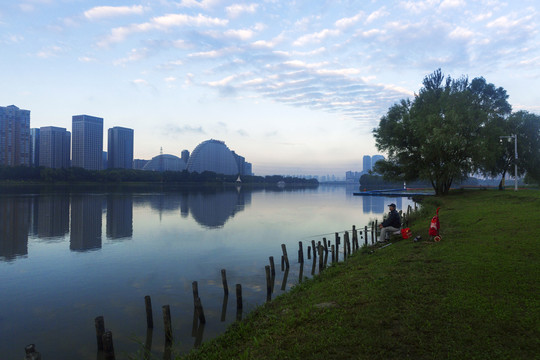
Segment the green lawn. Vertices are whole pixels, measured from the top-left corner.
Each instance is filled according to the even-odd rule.
[[[325,270],[323,274],[303,283],[280,297],[258,308],[243,320],[232,325],[225,334],[183,357],[187,359],[524,359],[540,359],[540,319],[539,315],[540,253],[540,191],[504,191],[488,190],[484,191],[459,191],[445,197],[427,199],[411,225],[414,236],[421,235],[422,241],[400,240],[385,248],[363,249],[344,262]],[[427,242],[429,223],[437,206],[441,206],[440,215],[442,242]]]

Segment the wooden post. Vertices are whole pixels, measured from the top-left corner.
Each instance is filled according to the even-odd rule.
[[[299,241],[299,246],[298,257],[298,261],[299,263],[303,263],[304,261],[303,249],[303,245],[301,241]]]
[[[225,269],[221,269],[221,275],[224,292],[225,295],[228,295],[229,292],[228,287],[226,275],[226,271]]]
[[[317,257],[316,252],[316,245],[314,240],[312,240],[311,243],[313,245],[311,245],[313,252],[313,258],[315,262],[316,255]]]
[[[198,296],[195,300],[195,308],[198,314],[198,317],[201,324],[205,324],[206,321],[205,318],[204,312],[201,301],[199,297]]]
[[[166,340],[166,342],[172,342],[173,338],[172,333],[172,326],[170,310],[170,306],[165,304],[162,308],[164,324],[164,329]]]
[[[321,243],[319,242],[318,246],[319,264],[319,272],[320,274],[323,269],[323,247]]]
[[[269,301],[271,300],[271,296],[272,290],[271,285],[270,266],[266,265],[268,266],[265,266],[266,279],[267,293],[267,301]]]
[[[287,280],[288,278],[289,268],[287,268],[284,273],[283,279],[282,282],[281,290],[284,291],[285,291],[286,287]]]
[[[196,298],[199,297],[198,290],[198,285],[197,281],[193,281],[192,284],[192,286],[193,296],[194,302]]]
[[[284,271],[285,263],[285,259],[283,255],[281,255],[281,271]]]
[[[307,249],[307,258],[308,260],[311,259],[311,246],[308,246]]]
[[[30,344],[26,346],[25,347],[25,351],[26,357],[25,355],[25,360],[42,360],[41,355],[40,353],[36,351],[35,344]]]
[[[364,229],[364,235],[365,245],[367,248],[368,244],[368,228],[366,225]]]
[[[331,259],[333,264],[335,261],[335,247],[332,243],[331,247],[331,251],[332,257]]]
[[[269,258],[271,273],[272,276],[275,276],[275,269],[274,258],[275,257],[271,256]]]
[[[351,245],[348,231],[346,231],[345,234],[345,243],[347,248],[348,256],[352,255],[351,254]]]
[[[353,224],[352,229],[353,247],[353,252],[356,252],[358,249],[358,235],[355,224],[354,226]]]
[[[228,294],[225,294],[223,300],[222,305],[221,318],[221,322],[224,322],[226,319],[226,314],[228,302]]]
[[[283,244],[280,246],[282,247],[283,255],[285,262],[286,268],[289,269],[289,267],[290,267],[288,258],[287,253],[286,246],[287,245]]]
[[[303,273],[304,263],[302,263],[300,264],[299,275],[299,283],[302,283],[303,277]]]
[[[145,307],[146,311],[147,327],[148,328],[152,329],[153,327],[153,318],[152,309],[151,298],[148,294],[146,297],[145,295]]]
[[[237,309],[241,309],[243,308],[242,293],[242,289],[241,284],[236,284],[236,291],[237,305]]]
[[[105,357],[106,360],[115,360],[115,356],[114,349],[112,333],[109,329],[103,334],[103,349]]]
[[[375,243],[374,234],[374,223],[372,220],[371,225],[371,241],[373,245]]]
[[[338,262],[339,262],[339,246],[340,244],[339,235],[336,231],[335,236],[335,261]]]
[[[326,238],[323,238],[323,241],[325,254],[328,254],[328,242]]]
[[[95,318],[95,324],[96,334],[97,346],[98,350],[103,350],[103,334],[105,333],[104,318],[103,316],[99,316]]]

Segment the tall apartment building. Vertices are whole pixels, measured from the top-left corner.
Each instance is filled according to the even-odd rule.
[[[39,157],[39,166],[42,166],[50,168],[66,168],[70,167],[71,133],[64,128],[49,126],[40,128]]]
[[[108,168],[114,168],[133,169],[134,138],[134,133],[133,129],[121,127],[114,127],[109,129],[108,130],[108,147],[107,151],[108,157]]]
[[[0,107],[0,165],[14,166],[23,165],[30,166],[30,111],[20,109],[13,105],[5,107]]]
[[[103,150],[103,118],[86,115],[76,115],[72,117],[72,167],[80,167],[89,170],[102,170]]]
[[[30,131],[30,166],[34,166],[35,167],[39,166],[39,149],[40,129],[38,128],[31,128]]]
[[[363,163],[362,172],[366,173],[370,171],[372,167],[370,166],[372,165],[371,160],[371,156],[367,155],[364,155],[363,158]]]

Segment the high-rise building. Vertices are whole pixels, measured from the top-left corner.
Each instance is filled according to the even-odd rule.
[[[0,165],[14,166],[23,165],[30,166],[30,111],[20,109],[13,105],[5,107],[0,107]]]
[[[72,167],[80,167],[89,170],[102,170],[103,144],[103,118],[86,115],[76,115],[72,117]]]
[[[383,160],[384,160],[384,156],[382,155],[373,155],[372,158],[372,169],[378,161]]]
[[[188,161],[190,156],[190,152],[187,150],[182,150],[181,155],[181,159],[187,164]]]
[[[364,155],[363,158],[363,165],[362,172],[365,173],[369,172],[370,171],[372,167],[371,166],[372,162],[371,160],[371,156],[367,155]]]
[[[39,149],[40,129],[38,128],[33,128],[31,129],[30,130],[30,166],[34,166],[35,167],[39,166]]]
[[[115,127],[108,129],[108,137],[107,160],[108,168],[114,168],[133,169],[134,136],[134,130],[132,129],[121,127]]]
[[[64,128],[49,126],[40,128],[39,155],[39,166],[42,166],[50,168],[66,168],[70,167],[70,157],[71,137],[71,133]]]

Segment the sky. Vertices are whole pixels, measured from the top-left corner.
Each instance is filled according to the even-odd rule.
[[[179,156],[183,149],[191,151],[202,141],[216,138],[252,163],[254,175],[343,175],[347,171],[362,171],[362,156],[378,154],[372,132],[391,105],[403,99],[413,98],[422,86],[423,78],[439,68],[450,77],[484,77],[488,82],[506,89],[512,109],[540,113],[540,3],[536,0],[501,1],[497,0],[353,1],[303,1],[149,0],[145,1],[101,0],[1,0],[0,5],[0,106],[14,105],[31,111],[31,127],[58,126],[71,131],[71,116],[82,114],[103,117],[105,151],[107,128],[120,126],[134,129],[135,143],[134,158],[149,159],[161,153]]]

